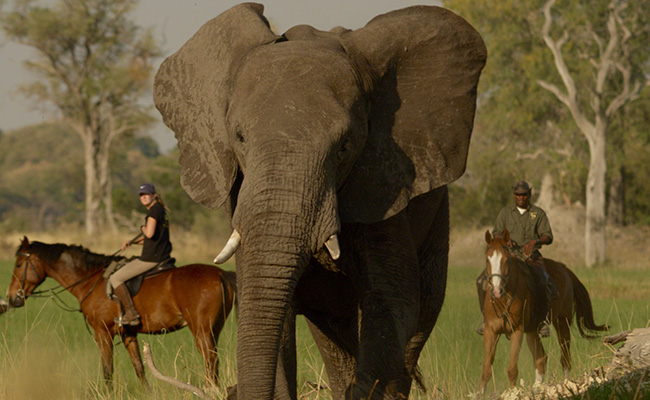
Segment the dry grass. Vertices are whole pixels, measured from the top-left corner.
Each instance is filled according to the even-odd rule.
[[[79,314],[65,313],[46,299],[29,299],[26,309],[14,310],[0,318],[0,398],[51,399],[191,399],[192,395],[182,393],[163,383],[152,382],[152,393],[144,392],[137,381],[123,347],[116,340],[115,386],[113,392],[107,392],[102,382],[98,351]],[[482,339],[473,332],[480,319],[473,281],[483,267],[484,235],[488,227],[475,229],[452,229],[449,278],[445,304],[435,329],[422,354],[420,365],[428,389],[426,393],[413,389],[411,399],[465,398],[477,389],[483,353]],[[567,263],[578,275],[592,296],[597,322],[612,325],[612,332],[647,326],[650,315],[647,300],[650,296],[650,283],[644,278],[647,228],[609,229],[608,248],[611,260],[607,268],[586,269],[583,265],[584,248],[582,236],[584,229],[579,210],[549,210],[556,241],[544,251],[544,255]],[[201,386],[203,381],[203,366],[189,331],[181,331],[170,335],[142,337],[152,345],[158,367],[165,373]],[[32,240],[80,244],[98,253],[113,254],[132,233],[108,234],[89,239],[79,230],[63,229],[56,233],[24,232],[0,236],[0,285],[6,287],[15,251],[24,233]],[[303,399],[331,399],[329,390],[314,391],[316,387],[327,381],[320,356],[303,321],[299,321],[297,343],[299,355],[298,389]],[[178,265],[194,262],[210,263],[227,238],[203,238],[190,233],[173,230],[172,238]],[[604,364],[611,358],[611,351],[598,341],[586,341],[573,332],[574,377]],[[231,317],[220,339],[220,375],[225,386],[235,383],[236,319]],[[506,378],[508,343],[505,339],[500,342],[489,390],[497,394],[508,388]],[[562,373],[559,363],[559,351],[555,338],[544,342],[549,356],[549,381],[561,381]],[[523,349],[520,359],[520,377],[528,384],[534,380],[531,356]],[[140,249],[130,249],[126,255],[136,255]]]

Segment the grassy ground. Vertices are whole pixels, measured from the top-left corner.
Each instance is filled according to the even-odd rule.
[[[115,380],[112,392],[107,391],[103,383],[98,351],[80,313],[63,311],[52,298],[30,298],[24,308],[11,310],[0,318],[0,398],[45,399],[163,399],[193,398],[190,394],[182,393],[150,377],[151,392],[144,392],[136,378],[125,351],[116,338]],[[479,272],[478,268],[452,264],[450,268],[446,300],[438,322],[420,360],[420,365],[428,390],[427,394],[416,389],[412,393],[413,399],[431,399],[442,393],[448,399],[462,399],[475,392],[478,386],[483,355],[482,339],[473,332],[480,320],[473,280]],[[577,269],[577,274],[590,291],[595,309],[596,323],[609,323],[613,332],[646,326],[650,317],[647,300],[650,294],[650,286],[644,283],[648,273],[640,269],[610,269]],[[150,344],[158,367],[165,373],[199,385],[203,383],[203,366],[189,331],[185,330],[171,334],[140,337]],[[329,391],[312,392],[312,384],[326,380],[320,357],[303,321],[299,321],[299,390],[306,399],[330,399]],[[572,346],[574,362],[574,376],[605,364],[611,359],[612,351],[600,342],[581,339],[574,328]],[[235,318],[230,318],[220,340],[220,376],[226,386],[235,383]],[[502,338],[498,349],[493,378],[488,388],[490,392],[501,392],[508,386],[506,377],[508,342]],[[562,373],[559,363],[559,350],[554,336],[543,341],[549,355],[548,380],[561,381]],[[520,358],[520,377],[527,386],[535,380],[530,353],[524,348]],[[6,287],[9,283],[13,261],[0,261],[0,287]],[[70,306],[76,306],[76,300],[66,295],[61,299]]]
[[[149,376],[151,392],[144,391],[138,381],[123,347],[116,338],[114,389],[109,392],[103,382],[98,351],[80,313],[63,311],[54,299],[29,298],[25,308],[11,310],[0,317],[0,399],[120,399],[188,399],[195,398]],[[446,299],[436,327],[420,358],[420,368],[428,389],[426,393],[414,388],[411,399],[463,399],[476,392],[479,384],[483,354],[482,338],[474,332],[480,320],[474,282],[482,267],[485,229],[452,231],[449,274]],[[612,333],[647,326],[650,319],[650,281],[647,277],[646,245],[647,229],[609,232],[607,251],[613,261],[608,267],[589,269],[581,267],[583,244],[576,240],[582,236],[582,232],[573,230],[582,225],[563,215],[556,215],[554,221],[555,243],[544,252],[545,256],[567,262],[590,292],[594,306],[596,323],[609,323]],[[163,373],[201,386],[203,381],[203,364],[188,329],[171,334],[139,337],[151,345],[156,364]],[[314,384],[327,382],[322,361],[303,320],[299,319],[297,329],[299,360],[298,388],[303,399],[331,399],[328,390],[313,391]],[[179,265],[195,262],[209,263],[227,238],[209,238],[173,231],[174,253]],[[573,378],[608,363],[614,351],[599,340],[584,340],[572,329]],[[129,235],[108,235],[86,239],[82,233],[71,230],[64,233],[27,233],[29,239],[52,243],[82,244],[97,253],[112,254]],[[235,383],[236,318],[233,314],[229,319],[219,341],[220,375],[224,387]],[[4,293],[10,281],[14,253],[22,234],[0,236],[0,293]],[[503,337],[499,344],[488,392],[499,393],[508,388],[507,369],[509,342]],[[542,342],[549,356],[547,381],[563,380],[555,334]],[[520,356],[520,377],[528,387],[534,380],[532,357],[525,347]],[[76,308],[76,300],[66,294],[61,300]],[[138,254],[139,249],[129,251],[126,255]],[[55,282],[48,280],[46,285],[54,286]]]

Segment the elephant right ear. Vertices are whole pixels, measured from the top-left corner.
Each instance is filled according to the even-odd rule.
[[[255,47],[273,42],[280,38],[272,32],[266,19],[263,15],[263,4],[243,3],[230,9],[204,24],[179,50],[164,61],[156,74],[154,82],[154,102],[166,125],[174,131],[180,151],[179,161],[182,166],[181,185],[193,200],[213,209],[222,206],[236,177],[238,167],[227,140],[225,120],[229,93],[229,79],[236,61]]]

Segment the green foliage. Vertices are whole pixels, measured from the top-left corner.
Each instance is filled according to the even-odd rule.
[[[77,219],[83,199],[83,161],[78,143],[78,137],[58,125],[42,125],[32,128],[26,128],[0,136],[0,229],[46,228]]]
[[[23,63],[38,78],[30,84],[22,87],[23,93],[41,107],[52,104],[64,123],[79,135],[83,143],[85,180],[85,221],[87,233],[92,234],[110,217],[111,180],[108,162],[111,146],[119,136],[136,132],[155,121],[150,114],[152,106],[144,106],[140,99],[150,91],[154,59],[160,56],[160,51],[149,32],[142,32],[129,18],[129,14],[135,7],[137,0],[60,0],[44,4],[35,0],[16,0],[10,11],[0,12],[0,25],[9,39],[35,49],[35,58]]]
[[[68,225],[78,226],[83,223],[84,193],[83,154],[79,144],[79,137],[62,125],[44,124],[13,131],[0,135],[0,231],[33,231],[59,229]],[[111,157],[113,188],[112,193],[113,211],[120,227],[129,230],[142,224],[145,211],[138,199],[137,188],[142,182],[150,182],[154,184],[169,209],[170,222],[173,227],[224,236],[229,236],[229,224],[223,212],[214,212],[192,201],[180,186],[180,166],[177,161],[178,151],[163,155],[159,153],[156,143],[149,137],[126,135],[113,149]]]

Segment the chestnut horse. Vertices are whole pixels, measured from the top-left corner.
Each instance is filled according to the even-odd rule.
[[[141,316],[141,324],[134,327],[121,326],[115,321],[120,315],[120,305],[109,299],[104,289],[104,280],[102,273],[111,261],[124,259],[124,257],[108,256],[93,253],[80,246],[60,244],[47,244],[35,241],[30,243],[25,236],[16,253],[16,261],[11,282],[7,293],[9,304],[13,307],[23,307],[26,298],[37,293],[33,291],[48,277],[52,277],[66,290],[76,297],[80,304],[80,310],[92,329],[100,351],[104,377],[110,387],[113,370],[113,340],[116,335],[120,336],[128,352],[137,375],[144,386],[148,386],[146,380],[137,339],[137,333],[156,334],[173,331],[188,326],[194,336],[196,345],[203,358],[209,383],[216,384],[218,371],[217,346],[218,337],[233,304],[236,286],[234,272],[225,271],[215,266],[200,264],[193,264],[170,269],[145,279],[139,292],[132,299]]]
[[[537,331],[537,321],[532,321],[532,312],[535,308],[536,300],[528,286],[528,276],[523,268],[529,268],[524,261],[511,255],[507,247],[510,242],[509,233],[506,229],[501,238],[493,237],[488,230],[485,236],[487,244],[486,252],[488,289],[484,299],[484,315],[485,327],[483,335],[485,352],[480,392],[483,393],[492,373],[492,368],[499,336],[504,333],[510,340],[510,358],[508,374],[511,387],[515,385],[518,374],[517,363],[524,333],[526,334],[527,344],[533,356],[535,368],[535,384],[540,384],[544,377],[547,358]],[[545,258],[544,262],[548,273],[557,286],[558,296],[551,301],[550,319],[557,333],[561,352],[561,362],[566,379],[571,368],[570,341],[570,327],[575,310],[579,330],[583,338],[593,338],[597,337],[586,333],[585,329],[593,331],[604,331],[609,328],[605,325],[595,325],[591,301],[586,289],[573,272],[568,269],[564,264]]]

